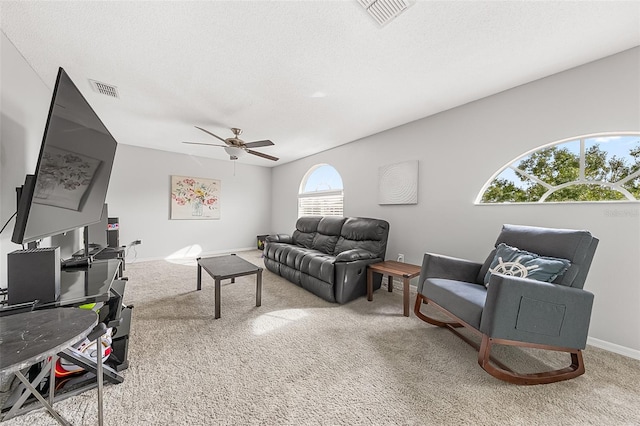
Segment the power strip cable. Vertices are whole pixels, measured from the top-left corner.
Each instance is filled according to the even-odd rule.
[[[3,226],[1,230],[0,228],[0,232],[1,234],[13,218],[17,215],[17,210],[6,222]]]

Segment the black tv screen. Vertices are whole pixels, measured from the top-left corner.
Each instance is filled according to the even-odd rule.
[[[12,241],[18,244],[23,244],[89,225],[100,221],[105,200],[117,145],[116,141],[64,70],[60,67],[57,77],[34,176],[28,175],[23,186],[18,203],[18,212],[13,234]]]

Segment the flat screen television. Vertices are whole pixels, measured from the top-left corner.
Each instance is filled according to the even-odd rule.
[[[17,216],[12,239],[13,243],[24,244],[100,222],[102,215],[117,145],[116,141],[65,71],[59,68],[34,175],[27,175],[24,185],[19,189]]]

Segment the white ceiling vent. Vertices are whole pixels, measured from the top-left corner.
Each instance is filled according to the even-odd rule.
[[[383,26],[396,17],[410,6],[409,0],[358,0],[358,1],[380,26]]]
[[[115,98],[119,98],[118,88],[115,86],[104,83],[89,79],[91,85],[93,90],[104,95],[110,96]]]

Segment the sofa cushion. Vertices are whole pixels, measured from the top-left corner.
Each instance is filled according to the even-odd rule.
[[[383,220],[366,218],[348,218],[343,224],[339,238],[334,251],[335,255],[348,250],[359,248],[366,250],[374,254],[376,257],[384,259],[385,255],[389,228],[389,223]]]
[[[327,283],[333,284],[334,280],[334,269],[335,257],[327,254],[315,251],[311,251],[303,255],[300,264],[300,273],[309,275]]]
[[[492,273],[500,273],[504,275],[517,276],[523,278],[527,278],[547,282],[551,282],[566,271],[570,265],[570,261],[565,259],[542,256],[510,246],[504,243],[500,243],[496,249],[494,257],[484,278],[484,284],[488,285]]]
[[[316,234],[318,227],[318,225],[322,217],[312,216],[307,217],[302,217],[297,220],[296,225],[296,229],[292,235],[292,240],[294,244],[308,248],[313,248],[313,240]]]
[[[423,295],[475,328],[479,329],[483,310],[487,294],[487,290],[484,286],[479,284],[439,278],[429,278],[424,281],[422,292]]]
[[[316,250],[329,254],[333,254],[337,242],[340,235],[341,229],[346,218],[342,217],[333,217],[329,216],[327,217],[323,217],[318,224],[317,231],[313,239],[311,247]]]
[[[306,254],[311,253],[315,253],[315,250],[297,246],[293,245],[289,245],[282,248],[280,255],[280,262],[285,265],[291,268],[299,270],[303,259]]]

